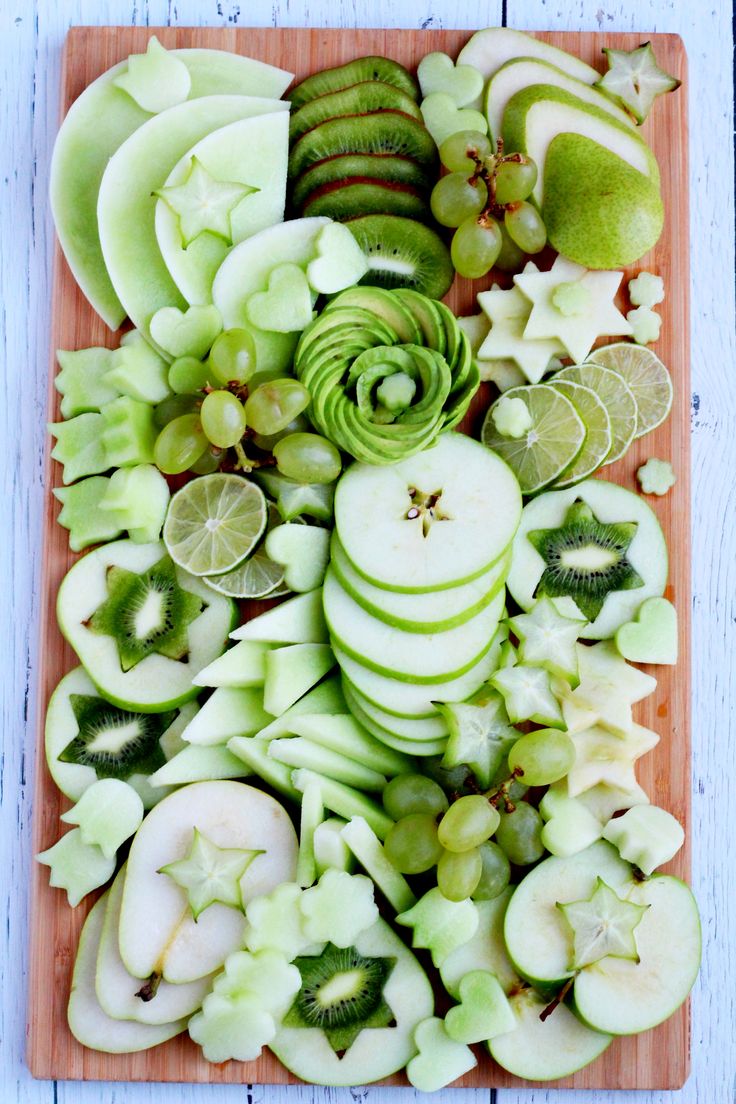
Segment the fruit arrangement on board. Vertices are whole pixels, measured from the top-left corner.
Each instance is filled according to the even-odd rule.
[[[326,1086],[373,1082],[403,1069],[414,1088],[434,1092],[476,1067],[481,1043],[502,1068],[530,1081],[557,1080],[593,1062],[615,1038],[656,1027],[686,1000],[700,964],[698,909],[686,884],[657,870],[683,846],[683,827],[639,786],[634,765],[665,736],[635,722],[632,707],[655,692],[656,678],[635,665],[677,662],[677,612],[665,596],[669,559],[662,529],[646,498],[605,479],[605,468],[668,418],[674,391],[668,370],[653,350],[665,282],[654,272],[623,273],[655,245],[664,224],[657,163],[639,129],[657,95],[677,88],[646,45],[629,53],[608,49],[606,75],[530,35],[494,27],[473,35],[455,60],[437,51],[421,59],[416,75],[387,57],[361,57],[291,85],[292,74],[243,56],[205,49],[165,50],[155,38],[83,91],[63,121],[52,160],[52,207],[62,249],[83,293],[112,330],[131,321],[117,346],[58,351],[61,420],[50,426],[63,485],[54,490],[76,559],[57,592],[57,625],[80,661],[58,684],[48,705],[44,744],[51,777],[70,803],[59,840],[37,857],[73,907],[101,888],[81,932],[68,1007],[69,1028],[82,1046],[114,1054],[146,1050],[186,1031],[209,1063],[254,1061],[266,1046],[297,1077]],[[480,279],[493,269],[501,282],[477,293],[479,312],[459,319],[442,300],[456,275]],[[665,495],[676,478],[669,461],[652,456],[637,473],[644,494]],[[484,380],[485,406],[477,438],[457,431]],[[238,599],[268,602],[242,620]]]

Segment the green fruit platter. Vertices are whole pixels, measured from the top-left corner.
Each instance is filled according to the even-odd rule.
[[[379,30],[100,28],[72,28],[66,41],[60,130],[52,157],[50,207],[59,237],[54,278],[38,745],[34,809],[28,1064],[37,1078],[229,1083],[406,1084],[430,1093],[450,1086],[678,1089],[688,1076],[689,1004],[702,953],[698,908],[690,890],[689,285],[685,54],[675,35]]]

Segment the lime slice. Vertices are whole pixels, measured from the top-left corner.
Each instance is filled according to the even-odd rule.
[[[283,587],[284,568],[270,559],[265,553],[265,541],[270,530],[283,522],[275,503],[267,502],[268,515],[266,528],[253,553],[241,564],[232,571],[216,576],[205,578],[204,582],[212,589],[235,599],[255,599],[276,597],[289,592],[288,588]]]
[[[196,478],[186,484],[171,498],[163,530],[163,540],[174,562],[195,576],[219,574],[230,571],[244,561],[253,550],[265,529],[267,518],[266,498],[259,487],[242,476],[232,474],[214,473]]]
[[[513,388],[505,392],[504,399],[519,398],[523,400],[532,418],[531,428],[518,439],[499,434],[492,416],[495,403],[489,408],[482,427],[481,438],[484,445],[498,454],[509,466],[516,476],[523,494],[533,494],[558,478],[573,463],[583,447],[586,432],[584,423],[570,400],[559,391],[544,384]]]
[[[589,360],[614,370],[622,376],[632,392],[637,404],[637,422],[635,437],[640,437],[658,427],[668,416],[673,402],[673,385],[667,368],[651,349],[630,342],[620,342],[596,349],[589,355]]]
[[[568,380],[561,379],[551,384],[571,401],[586,426],[586,435],[583,447],[573,463],[554,484],[556,488],[568,487],[593,474],[605,461],[611,449],[612,439],[610,421],[605,405],[592,389]]]
[[[612,440],[611,448],[605,463],[610,464],[624,455],[635,436],[637,421],[637,406],[635,398],[623,377],[615,370],[590,362],[561,369],[548,381],[569,380],[587,387],[594,391],[605,405],[609,417]]]

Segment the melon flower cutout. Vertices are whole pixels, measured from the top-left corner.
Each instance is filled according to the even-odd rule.
[[[235,181],[221,181],[214,177],[196,156],[192,156],[191,163],[184,179],[180,185],[163,187],[154,194],[163,200],[178,217],[183,244],[186,249],[201,233],[209,232],[223,239],[228,245],[232,244],[231,214],[235,207],[247,196],[260,190],[253,186]]]
[[[576,645],[580,683],[574,691],[564,684],[555,688],[561,700],[563,716],[569,732],[579,731],[597,723],[617,735],[624,735],[633,727],[632,706],[650,695],[657,686],[656,679],[626,662],[619,653],[613,641],[605,640],[591,646]]]
[[[187,856],[160,868],[159,873],[168,875],[180,888],[184,889],[195,921],[214,902],[242,910],[242,900],[240,880],[254,859],[263,852],[259,850],[232,848],[220,848],[194,827],[191,847]]]
[[[638,522],[616,522],[602,523],[596,518],[588,504],[578,498],[570,507],[561,526],[557,528],[529,531],[527,538],[545,561],[545,567],[534,593],[534,597],[572,597],[584,617],[591,622],[595,621],[602,609],[608,593],[634,589],[644,586],[644,581],[625,556],[636,534]],[[599,575],[589,567],[592,556],[596,559],[600,572],[607,576],[607,590],[601,594]],[[582,561],[588,568],[587,575],[579,577],[575,570]],[[564,547],[560,539],[560,533],[564,530],[565,536]],[[566,581],[569,568],[571,580]]]
[[[448,724],[449,736],[442,761],[444,767],[468,766],[473,773],[479,786],[484,790],[490,787],[506,752],[519,735],[509,722],[503,698],[500,693],[486,686],[468,703],[436,703],[436,707]]]
[[[608,957],[628,959],[638,963],[639,959],[635,936],[635,929],[650,906],[637,904],[622,899],[598,876],[595,888],[590,898],[568,903],[556,903],[573,932],[573,960],[571,968],[576,971]]]
[[[631,51],[603,48],[610,68],[595,86],[607,93],[629,110],[640,125],[645,121],[657,96],[676,90],[681,85],[681,81],[668,74],[657,64],[651,41]]]
[[[516,285],[506,291],[495,285],[488,291],[479,293],[477,297],[478,304],[491,323],[491,329],[477,351],[477,360],[482,361],[512,360],[530,383],[536,383],[547,373],[551,358],[566,354],[565,346],[557,339],[533,340],[525,333],[532,309],[531,303]],[[524,269],[524,274],[534,275],[540,272],[534,262],[528,262]]]
[[[166,757],[160,742],[161,738],[177,716],[175,711],[146,714],[125,711],[101,698],[93,695],[70,694],[69,701],[79,730],[57,757],[62,762],[92,766],[99,779],[118,779],[125,782],[132,774],[150,775],[164,765]],[[123,756],[119,754],[133,737],[135,741],[135,756]]]
[[[523,335],[526,340],[559,341],[576,364],[584,361],[599,336],[632,335],[632,326],[614,304],[614,299],[623,277],[623,272],[590,270],[558,254],[551,269],[546,272],[531,272],[528,267],[514,278],[515,285],[532,305]]]
[[[658,734],[640,725],[633,725],[630,731],[622,735],[614,734],[598,725],[573,733],[568,733],[575,747],[575,760],[567,775],[569,797],[577,797],[601,783],[620,789],[631,791],[636,785],[634,762],[655,747],[659,741]]]
[[[378,908],[375,903],[372,880],[362,875],[352,875],[344,871],[327,869],[315,886],[305,889],[301,896],[299,906],[302,916],[302,929],[309,940],[314,943],[329,942],[342,949],[350,947],[361,933],[373,925],[379,918]]]
[[[178,661],[188,653],[189,643],[188,627],[202,612],[202,600],[179,586],[175,567],[170,557],[166,556],[143,572],[135,573],[114,565],[107,572],[108,597],[94,612],[88,626],[91,631],[114,637],[117,644],[122,670],[127,672],[146,657],[156,653]]]
[[[146,54],[130,54],[126,71],[113,79],[113,84],[127,93],[145,112],[158,113],[187,100],[191,89],[191,75],[187,67],[181,59],[168,52],[156,37],[152,36],[147,45]]]

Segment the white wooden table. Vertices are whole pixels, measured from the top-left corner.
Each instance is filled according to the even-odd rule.
[[[736,956],[734,917],[736,910],[736,745],[729,707],[736,649],[736,525],[736,341],[734,335],[734,158],[733,154],[732,13],[725,0],[433,0],[163,0],[0,0],[0,286],[2,294],[2,495],[0,580],[4,580],[0,617],[2,744],[0,748],[0,937],[2,976],[0,999],[0,1104],[275,1104],[348,1103],[370,1097],[373,1104],[407,1104],[419,1095],[411,1090],[127,1085],[33,1082],[24,1064],[30,804],[36,724],[35,691],[44,427],[48,354],[52,227],[46,198],[50,153],[58,121],[61,48],[66,30],[72,24],[379,26],[477,28],[501,23],[524,29],[643,31],[676,32],[683,36],[690,60],[692,296],[692,353],[694,669],[693,848],[694,887],[704,916],[705,956],[693,1006],[693,1075],[682,1093],[596,1093],[585,1096],[586,1104],[674,1099],[691,1104],[725,1104],[736,1100]],[[579,1103],[573,1092],[459,1090],[442,1093],[443,1104]]]

